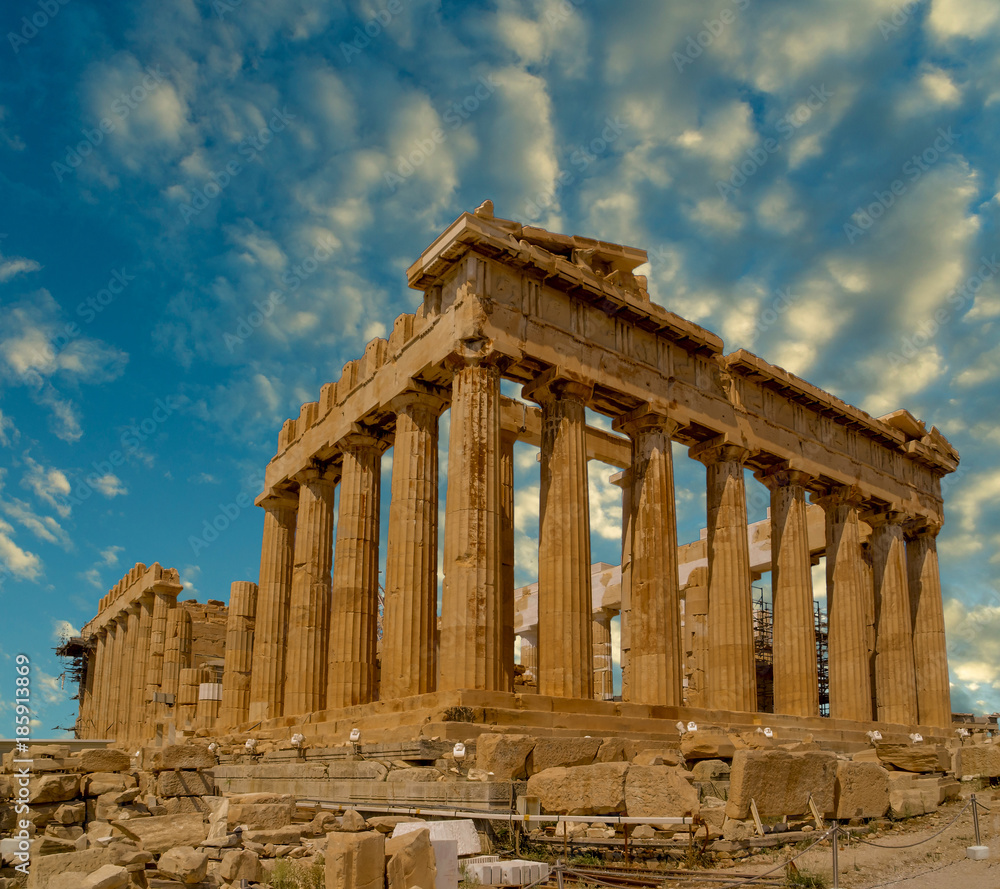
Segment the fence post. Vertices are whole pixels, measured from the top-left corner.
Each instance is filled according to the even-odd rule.
[[[975,793],[972,793],[970,799],[973,812],[973,820],[975,841],[975,845],[966,848],[966,857],[975,860],[983,860],[989,858],[989,848],[981,843],[981,838],[978,813],[978,804]]]
[[[833,885],[833,889],[839,889],[839,869],[838,856],[839,826],[835,821],[832,833],[832,847]]]

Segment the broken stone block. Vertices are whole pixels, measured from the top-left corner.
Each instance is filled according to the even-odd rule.
[[[618,738],[609,738],[603,740],[594,761],[595,763],[610,762],[620,762],[626,760],[626,744],[624,739]]]
[[[744,750],[735,751],[730,778],[730,788],[726,811],[729,818],[743,820],[749,816],[751,799],[755,800],[760,816],[767,817],[810,813],[808,800],[811,794],[819,812],[832,812],[837,760],[835,754],[822,752],[790,752],[783,750]]]
[[[529,735],[519,734],[483,733],[476,740],[476,763],[478,768],[493,773],[495,780],[519,780],[527,777],[526,759],[536,743]]]
[[[295,810],[295,806],[292,800],[285,802],[271,802],[258,804],[236,803],[231,798],[229,805],[228,822],[231,828],[237,825],[242,825],[250,829],[272,829],[286,826],[292,822]]]
[[[339,829],[346,832],[360,832],[370,829],[365,819],[356,810],[349,808],[344,812],[339,825]]]
[[[243,879],[254,882],[261,881],[263,877],[262,870],[259,860],[259,856],[254,852],[246,849],[240,850],[233,850],[226,852],[222,859],[218,872],[222,879],[234,884]]]
[[[832,817],[838,820],[848,820],[854,818],[875,818],[884,816],[889,807],[889,785],[888,772],[876,763],[839,760],[837,764]]]
[[[527,767],[529,776],[551,768],[570,768],[592,764],[602,744],[602,738],[539,738],[535,742],[527,760]]]
[[[699,730],[687,733],[681,738],[680,747],[681,753],[686,760],[719,759],[732,759],[736,751],[736,744],[732,738],[724,732],[716,730]]]
[[[434,886],[437,879],[435,852],[430,840],[430,832],[426,827],[385,841],[385,855],[388,860],[386,868],[388,889],[409,889],[416,886],[423,887]]]
[[[118,792],[137,787],[137,781],[133,776],[107,772],[98,772],[85,776],[83,780],[84,797],[98,797],[104,794]]]
[[[407,823],[397,825],[393,832],[393,838],[397,838],[407,833],[424,829],[429,830],[431,842],[435,843],[441,840],[454,840],[457,844],[457,852],[458,856],[474,855],[480,853],[481,849],[479,835],[472,820],[466,819],[461,820],[424,822],[419,825]]]
[[[194,744],[171,745],[160,748],[146,748],[143,759],[145,767],[152,771],[159,771],[177,769],[196,769],[211,768],[215,766],[215,757],[208,747]]]
[[[81,771],[89,773],[97,772],[112,773],[128,771],[131,766],[131,757],[125,752],[115,749],[94,749],[83,750],[78,757],[78,765]]]
[[[420,783],[437,781],[442,776],[442,772],[436,768],[428,767],[409,767],[405,768],[394,769],[388,773],[386,781],[390,783],[411,782],[420,782]]]
[[[533,775],[528,780],[527,795],[538,797],[541,807],[546,813],[575,814],[583,815],[617,813],[624,811],[625,803],[625,776],[630,764],[613,762],[566,768],[552,768]]]
[[[325,858],[326,876],[326,886],[331,889],[385,889],[385,836],[375,831],[357,833],[339,832],[329,833]]]
[[[170,849],[161,855],[157,863],[157,869],[166,876],[187,884],[199,883],[207,877],[209,859],[207,854],[200,852],[189,846],[179,846]]]
[[[182,814],[137,818],[124,821],[115,821],[113,825],[117,832],[138,842],[145,850],[158,854],[177,846],[199,846],[207,837],[208,826],[201,814]]]
[[[719,780],[728,780],[731,770],[730,765],[722,760],[714,759],[708,759],[696,762],[691,770],[693,779],[700,782],[709,782]]]
[[[215,792],[214,780],[211,775],[192,770],[160,771],[157,780],[156,795],[162,798],[179,797],[210,796]]]
[[[995,742],[990,744],[980,744],[960,747],[955,754],[955,774],[959,779],[1000,777],[1000,743]]]
[[[625,778],[625,806],[629,816],[640,817],[651,816],[680,817],[697,815],[699,811],[698,792],[684,776],[685,772],[677,767],[662,765],[637,765],[633,763],[628,769]]]
[[[33,804],[59,802],[72,800],[79,795],[80,787],[80,778],[74,774],[49,774],[37,775],[30,783],[29,790],[28,803]]]
[[[128,885],[128,872],[126,868],[117,865],[107,864],[82,879],[79,884],[80,889],[122,889]]]
[[[917,745],[913,746],[899,745],[879,745],[876,749],[878,757],[883,763],[887,763],[900,770],[911,772],[945,772],[951,769],[951,758],[946,748],[939,745]]]

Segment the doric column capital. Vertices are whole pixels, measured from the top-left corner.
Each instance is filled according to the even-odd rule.
[[[259,496],[255,502],[259,506],[268,511],[287,509],[298,509],[298,497],[294,492],[283,489],[273,489]]]
[[[586,404],[593,395],[594,384],[578,375],[559,367],[552,367],[522,387],[522,397],[540,404],[556,400],[567,399]]]
[[[292,477],[298,484],[313,487],[335,487],[339,479],[339,472],[332,467],[324,464],[315,463],[301,470]]]
[[[861,507],[867,498],[858,486],[850,485],[837,485],[826,488],[822,493],[812,493],[811,501],[825,509],[845,505],[857,508]]]
[[[724,434],[689,448],[689,456],[707,466],[719,463],[733,461],[743,464],[754,452],[739,443],[731,441]]]
[[[628,435],[633,438],[642,432],[651,431],[663,432],[670,438],[681,424],[671,418],[664,411],[659,410],[648,404],[643,404],[637,408],[613,420],[613,429]]]
[[[338,440],[337,447],[343,452],[357,452],[367,450],[375,450],[381,452],[387,449],[389,442],[375,430],[355,423],[351,431]]]
[[[911,521],[912,517],[906,512],[888,507],[885,508],[877,507],[864,512],[862,516],[863,520],[874,530],[883,526],[898,526],[904,528]]]
[[[405,390],[394,397],[388,402],[388,406],[397,413],[406,413],[412,416],[423,414],[435,417],[439,416],[449,403],[448,399],[432,388],[412,380],[410,385]]]
[[[905,526],[905,533],[908,539],[931,538],[936,538],[943,526],[943,520],[938,519],[927,516],[917,516],[909,519]]]
[[[755,477],[771,491],[794,485],[805,488],[813,481],[813,476],[807,472],[796,468],[788,460],[766,470],[755,472]]]

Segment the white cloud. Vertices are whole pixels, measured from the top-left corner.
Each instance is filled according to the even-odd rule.
[[[920,350],[910,361],[900,361],[897,356],[878,354],[860,363],[867,369],[871,379],[879,380],[878,389],[862,401],[862,408],[874,416],[880,416],[902,407],[916,395],[943,377],[947,369],[947,365],[937,345],[930,345]]]
[[[946,40],[957,37],[970,38],[983,38],[1000,26],[1000,7],[992,0],[933,0],[927,20],[930,29],[939,39]]]
[[[7,447],[11,445],[12,441],[16,441],[19,436],[19,432],[11,418],[5,416],[0,409],[0,445]]]
[[[104,565],[113,566],[119,562],[119,554],[124,551],[124,547],[119,545],[112,545],[99,552]]]
[[[54,467],[45,467],[29,456],[25,456],[24,460],[28,470],[22,480],[22,485],[32,490],[40,499],[54,508],[61,516],[65,517],[69,515],[72,507],[64,501],[70,494],[72,489],[70,481],[63,471]]]
[[[111,498],[127,494],[128,490],[117,476],[112,473],[108,473],[93,480],[93,485],[97,491],[107,498]]]
[[[36,580],[41,573],[42,565],[40,558],[35,554],[22,549],[12,540],[13,528],[6,522],[0,519],[0,565],[16,577],[28,580]]]
[[[56,543],[67,548],[71,547],[71,542],[67,533],[53,517],[38,515],[26,502],[13,498],[9,501],[3,502],[2,507],[5,514],[39,538],[51,543]]]
[[[36,261],[22,257],[15,256],[5,257],[0,251],[0,284],[4,283],[19,274],[24,274],[40,270],[43,267]]]

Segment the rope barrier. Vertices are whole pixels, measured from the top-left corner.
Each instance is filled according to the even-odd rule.
[[[805,849],[788,860],[777,865],[771,869],[748,879],[723,884],[723,889],[747,885],[770,875],[792,863],[814,849],[818,845],[828,839],[839,831],[839,827],[835,826],[819,837]]]
[[[898,845],[888,845],[871,842],[857,837],[858,842],[877,848],[890,849],[903,849],[912,848],[923,844],[935,838],[954,825],[961,816],[974,804],[970,801],[952,820],[940,830],[925,839],[912,844]]]

